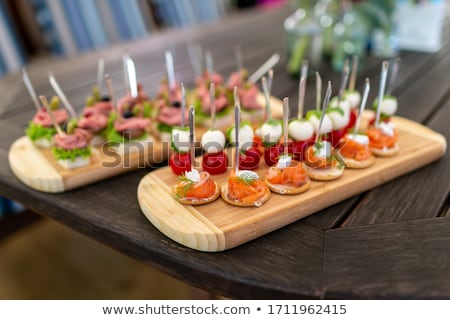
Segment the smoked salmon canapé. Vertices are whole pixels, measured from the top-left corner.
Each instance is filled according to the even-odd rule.
[[[345,165],[341,162],[339,157],[342,157],[337,153],[335,152],[331,145],[328,141],[320,141],[311,146],[307,149],[306,154],[304,161],[305,168],[309,174],[310,178],[314,180],[325,181],[333,180],[339,178],[343,173]]]
[[[346,167],[351,168],[365,168],[370,166],[374,163],[375,159],[369,147],[369,139],[367,135],[359,134],[346,134],[340,141],[337,147]]]
[[[398,134],[397,130],[392,122],[381,122],[378,127],[370,127],[366,133],[369,138],[369,146],[372,152],[375,156],[384,157],[392,156],[397,154],[399,150],[399,146],[397,142],[398,138]]]
[[[195,169],[192,169],[179,177],[180,182],[173,187],[174,199],[183,204],[192,205],[200,205],[209,203],[215,201],[220,195],[220,189],[216,181],[212,180],[209,173],[205,171],[201,172]]]
[[[281,194],[298,194],[307,191],[310,187],[310,179],[308,174],[303,166],[302,162],[292,160],[290,156],[281,156],[276,165],[270,167],[266,173],[265,180],[271,191]]]
[[[253,171],[247,170],[240,170],[237,174],[233,169],[226,185],[222,187],[222,197],[224,201],[232,205],[242,207],[258,207],[265,203],[270,197],[270,190],[266,183]]]

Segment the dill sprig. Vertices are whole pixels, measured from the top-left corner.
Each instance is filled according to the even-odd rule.
[[[250,185],[257,180],[257,177],[255,175],[248,173],[243,173],[239,176],[234,177],[234,179],[247,185]]]

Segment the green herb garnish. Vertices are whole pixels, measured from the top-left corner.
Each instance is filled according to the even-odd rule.
[[[52,150],[54,155],[57,160],[69,160],[74,161],[78,157],[87,158],[91,155],[91,151],[90,147],[73,149],[68,150],[61,148],[53,147]]]
[[[30,139],[30,140],[34,142],[40,139],[42,139],[51,140],[56,133],[56,129],[53,127],[45,127],[39,124],[36,124],[32,122],[29,122],[29,124],[25,131],[25,133]]]

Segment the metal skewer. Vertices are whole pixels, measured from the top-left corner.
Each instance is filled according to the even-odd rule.
[[[259,68],[251,75],[248,78],[248,82],[252,84],[256,83],[258,80],[272,68],[277,64],[280,59],[280,55],[277,53],[275,53]]]
[[[321,101],[322,89],[322,80],[320,75],[319,72],[316,72],[316,110],[320,110]]]
[[[329,102],[332,92],[331,83],[332,82],[328,81],[327,89],[326,92],[322,108],[322,112],[321,117],[319,123],[317,135],[315,141],[315,143],[319,142],[321,134],[321,129],[323,122],[324,117],[326,113],[326,112]]]
[[[299,89],[298,106],[297,115],[300,120],[303,116],[304,106],[305,93],[306,89],[306,85],[308,70],[308,61],[304,60],[302,64],[300,81],[299,82]]]
[[[212,129],[215,129],[216,119],[216,113],[215,94],[215,86],[213,82],[211,82],[210,87],[209,93],[210,95],[210,105],[212,124]]]
[[[366,78],[365,83],[365,85],[362,99],[359,110],[358,116],[354,127],[353,134],[356,135],[359,130],[362,114],[365,108],[367,101],[370,89],[370,82],[368,78]]]
[[[100,93],[101,93],[103,88],[104,74],[104,67],[105,65],[103,57],[98,59],[97,74],[97,85]]]
[[[399,68],[400,58],[397,58],[394,62],[393,67],[392,65],[391,73],[390,75],[388,84],[387,95],[391,95],[391,94],[393,90],[395,81],[397,78],[398,70]]]
[[[63,136],[64,134],[63,130],[61,128],[57,122],[47,100],[48,99],[44,96],[42,94],[39,98],[42,104],[48,113],[51,119],[53,124],[57,131],[58,135]]]
[[[262,86],[266,104],[265,115],[265,120],[271,120],[272,118],[271,105],[270,100],[269,89],[268,91],[267,81],[266,77],[262,77]]]
[[[123,115],[119,114],[118,109],[116,105],[115,98],[114,90],[113,89],[112,82],[111,78],[109,74],[106,74],[104,78],[105,78],[105,82],[110,96],[110,101],[116,113],[118,118],[121,118],[122,116]]]
[[[77,115],[73,107],[70,103],[62,90],[51,72],[49,72],[49,81],[52,87],[55,91],[62,102],[63,104],[69,112],[72,118],[75,119],[77,118]]]
[[[274,72],[273,69],[271,69],[268,71],[267,82],[267,86],[269,94],[270,97],[271,93],[273,81]]]
[[[25,68],[22,69],[23,80],[29,94],[35,106],[37,111],[39,111],[41,107],[41,106],[30,79]]]
[[[126,66],[128,81],[130,93],[132,97],[134,99],[138,97],[138,93],[137,80],[135,64],[133,60],[128,56],[127,57],[126,62]]]
[[[284,156],[287,157],[288,155],[288,135],[289,115],[289,98],[287,97],[286,96],[283,100],[283,125],[284,145]]]
[[[239,163],[240,149],[239,140],[240,120],[240,104],[239,100],[236,100],[235,103],[234,111],[235,119],[235,164],[235,171],[237,177],[239,174]]]
[[[175,75],[173,59],[172,53],[170,51],[166,51],[165,54],[165,59],[167,74],[168,78],[169,88],[170,93],[174,93],[173,92],[175,88]]]
[[[195,136],[195,110],[193,106],[190,106],[189,113],[189,149],[191,165],[191,170],[192,172],[194,168],[195,170],[195,140],[194,142]]]
[[[378,104],[376,112],[375,125],[375,127],[379,127],[380,115],[381,110],[381,106],[384,96],[385,89],[388,71],[389,67],[389,62],[385,60],[382,64],[382,68],[381,72],[380,83],[378,98]]]
[[[352,59],[352,63],[351,72],[348,89],[350,90],[348,91],[353,91],[355,88],[357,73],[358,66],[359,62],[359,57],[356,55],[354,55]]]
[[[210,52],[208,51],[205,52],[205,57],[206,69],[210,77],[214,72],[214,64],[212,56]]]
[[[181,128],[183,128],[185,127],[185,120],[186,102],[186,95],[185,88],[183,83],[181,83],[181,93],[182,97],[181,106],[181,124],[180,122]]]
[[[341,81],[340,88],[338,94],[338,105],[337,105],[339,108],[340,103],[342,100],[343,95],[347,86],[348,79],[349,75],[349,63],[348,59],[346,59],[344,64]]]

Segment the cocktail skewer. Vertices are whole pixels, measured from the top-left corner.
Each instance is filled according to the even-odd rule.
[[[397,78],[400,61],[402,59],[398,58],[394,61],[394,63],[391,69],[391,73],[389,79],[387,91],[387,95],[391,95],[392,92],[394,88],[394,84]]]
[[[194,142],[195,136],[195,110],[193,106],[190,106],[189,113],[189,151],[190,155],[191,169],[192,172],[195,168],[195,140]]]
[[[240,104],[239,100],[236,100],[234,110],[235,122],[235,170],[236,176],[239,176],[239,168],[240,148],[239,141],[240,121]]]
[[[49,81],[52,87],[55,91],[62,102],[63,104],[69,112],[72,118],[75,119],[77,118],[77,114],[73,107],[70,103],[59,85],[51,72],[49,72]]]
[[[32,84],[30,79],[25,68],[22,69],[23,80],[29,94],[34,104],[37,111],[39,111],[41,107],[39,101]]]
[[[316,72],[316,110],[320,110],[321,101],[322,89],[322,80],[320,75],[319,72]]]
[[[165,54],[165,61],[166,67],[170,93],[173,94],[173,92],[175,89],[175,74],[174,67],[173,56],[171,52],[170,51],[166,51]]]
[[[378,104],[376,112],[375,125],[375,127],[379,127],[381,108],[381,106],[384,96],[385,89],[388,71],[389,67],[389,62],[385,60],[382,64],[382,68],[381,73],[379,90],[378,97]]]
[[[104,78],[104,70],[105,65],[103,57],[98,59],[97,72],[97,84],[99,92],[101,93],[103,88]]]
[[[259,68],[251,75],[248,77],[248,81],[250,84],[254,84],[271,69],[277,64],[280,59],[280,55],[277,53],[275,53]]]
[[[328,81],[327,89],[326,92],[322,108],[321,118],[320,119],[318,127],[317,134],[315,141],[315,143],[320,142],[322,123],[323,125],[323,120],[326,113],[326,112],[329,102],[332,92],[331,83],[332,82]]]
[[[126,61],[126,69],[129,87],[129,90],[131,95],[134,99],[138,97],[138,91],[137,80],[135,64],[131,57],[127,56]]]
[[[262,86],[266,104],[264,120],[271,120],[272,118],[271,104],[270,100],[270,96],[268,88],[267,81],[266,77],[262,77]]]
[[[216,121],[216,113],[215,94],[215,86],[213,82],[211,82],[210,87],[209,93],[210,95],[210,108],[211,112],[212,128],[210,129],[215,129]]]
[[[289,99],[290,98],[286,97],[283,100],[283,123],[284,151],[284,157],[287,158],[288,156],[288,147],[289,145],[288,140],[288,136],[289,116]]]
[[[304,110],[304,104],[305,96],[306,86],[308,71],[308,61],[304,60],[302,64],[300,81],[299,82],[299,91],[298,104],[298,108],[297,113],[298,119],[302,119]]]
[[[368,78],[366,78],[365,83],[365,85],[362,99],[359,110],[358,116],[353,130],[353,134],[356,135],[359,131],[362,114],[365,108],[367,101],[370,89],[370,82]]]
[[[356,82],[357,72],[359,61],[359,59],[357,55],[354,55],[352,59],[352,63],[351,72],[348,89],[350,91],[354,91]]]
[[[185,127],[185,120],[186,102],[186,95],[185,88],[183,83],[181,83],[181,94],[182,98],[181,105],[181,124],[180,122],[181,128],[183,128]]]

